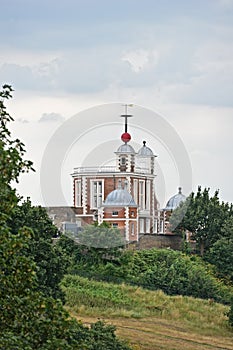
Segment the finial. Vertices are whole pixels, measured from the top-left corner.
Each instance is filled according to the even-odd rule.
[[[180,186],[178,189],[178,193],[181,194],[182,194],[182,188]]]
[[[146,144],[146,141],[143,141],[143,145],[145,148]]]

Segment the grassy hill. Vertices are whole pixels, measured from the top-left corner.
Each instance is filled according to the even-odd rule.
[[[82,277],[67,275],[63,281],[62,288],[65,292],[67,301],[66,305],[71,314],[86,323],[90,323],[94,322],[98,319],[102,319],[117,326],[117,333],[123,338],[128,340],[134,349],[145,349],[149,350],[164,349],[170,350],[191,349],[195,350],[214,349],[229,349],[233,350],[233,333],[228,325],[226,313],[229,309],[229,307],[216,303],[211,300],[196,299],[191,297],[181,296],[167,296],[161,291],[149,291],[139,287],[134,287],[122,284],[122,285],[92,281]]]

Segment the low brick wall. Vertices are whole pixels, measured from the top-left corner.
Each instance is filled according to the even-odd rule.
[[[139,249],[164,248],[168,248],[176,250],[181,250],[182,244],[182,239],[180,236],[174,235],[166,235],[146,234],[142,236],[141,236],[139,240],[139,242],[132,244],[134,245],[133,249]]]

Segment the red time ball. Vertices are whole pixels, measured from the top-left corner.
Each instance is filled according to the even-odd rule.
[[[131,135],[127,132],[123,133],[121,136],[121,140],[126,143],[130,141],[131,139]]]

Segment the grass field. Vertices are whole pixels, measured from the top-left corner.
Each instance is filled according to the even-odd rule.
[[[202,335],[197,331],[191,331],[181,322],[172,321],[156,318],[158,317],[151,317],[138,319],[130,318],[111,317],[109,318],[105,317],[104,320],[108,323],[116,325],[117,329],[117,334],[123,339],[127,339],[134,350],[157,350],[161,349],[172,350],[208,350],[233,349],[233,338],[230,333],[224,332],[223,335],[207,335]],[[99,319],[96,317],[90,317],[83,315],[81,316],[74,313],[73,316],[87,324],[92,323]],[[200,323],[200,328],[205,327]]]
[[[67,308],[72,315],[87,324],[92,323],[99,319],[104,320],[117,326],[117,334],[122,338],[128,340],[133,349],[151,350],[158,349],[176,350],[188,349],[192,350],[217,349],[226,349],[233,350],[233,332],[228,325],[226,314],[229,308],[226,306],[213,302],[213,300],[205,300],[179,296],[168,296],[160,291],[149,291],[141,288],[124,285],[118,285],[107,283],[91,281],[87,279],[76,276],[68,276],[64,279],[63,288],[66,294],[67,304]]]

